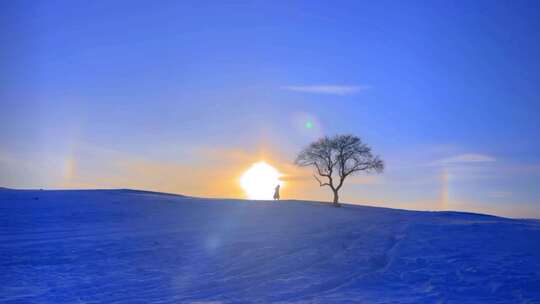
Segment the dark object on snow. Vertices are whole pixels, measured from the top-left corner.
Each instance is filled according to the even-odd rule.
[[[303,167],[312,166],[316,169],[316,174],[327,179],[323,182],[315,174],[314,176],[321,186],[329,186],[333,192],[333,200],[334,206],[339,207],[339,197],[338,193],[342,186],[344,181],[349,175],[362,171],[379,173],[383,171],[384,163],[378,156],[374,156],[371,152],[371,148],[362,142],[360,138],[352,135],[338,135],[331,137],[324,137],[312,143],[300,152],[295,161],[296,164]]]
[[[280,195],[279,191],[280,189],[280,185],[278,184],[275,188],[275,192],[273,198],[275,200],[280,200]]]

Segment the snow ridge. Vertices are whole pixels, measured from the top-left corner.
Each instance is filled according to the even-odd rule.
[[[44,191],[0,189],[0,303],[350,303],[540,303],[540,220],[519,220],[461,212],[423,212],[347,205],[339,209],[320,203],[289,201],[276,202],[205,199],[133,190],[110,190]]]

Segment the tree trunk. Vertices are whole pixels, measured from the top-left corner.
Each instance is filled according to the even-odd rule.
[[[341,205],[339,203],[339,199],[338,190],[333,190],[334,197],[333,198],[333,205],[336,207],[340,207]]]

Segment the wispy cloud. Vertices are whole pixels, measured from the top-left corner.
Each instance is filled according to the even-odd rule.
[[[455,156],[447,158],[441,160],[440,163],[447,164],[471,163],[492,162],[496,161],[497,160],[493,157],[488,155],[483,154],[470,153],[466,154],[462,154]]]
[[[350,85],[304,85],[300,86],[286,86],[282,88],[286,90],[307,93],[323,94],[338,95],[352,95],[365,90],[372,88],[370,86]]]
[[[494,198],[507,198],[511,196],[512,194],[511,192],[507,191],[494,191],[489,193],[488,196]]]

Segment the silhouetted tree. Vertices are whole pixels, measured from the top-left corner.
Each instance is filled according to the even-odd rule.
[[[331,137],[325,136],[312,143],[301,151],[295,160],[295,164],[304,167],[309,166],[313,166],[316,171],[315,179],[319,182],[320,186],[329,186],[333,192],[333,200],[334,206],[339,207],[339,191],[342,187],[344,182],[347,177],[358,172],[382,172],[384,168],[384,163],[379,157],[372,154],[370,147],[363,143],[360,138],[352,135],[338,135]],[[326,179],[321,182],[321,178]]]

